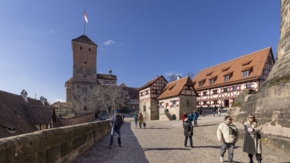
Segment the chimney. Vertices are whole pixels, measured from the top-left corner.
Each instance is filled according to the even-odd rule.
[[[26,102],[28,102],[27,98],[27,94],[29,94],[23,89],[21,93],[21,95]]]
[[[180,76],[177,76],[177,80],[181,79],[180,78]]]
[[[45,99],[42,95],[40,98],[41,103],[44,105],[45,105]]]

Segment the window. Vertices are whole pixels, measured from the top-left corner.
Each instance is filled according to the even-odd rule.
[[[82,47],[80,47],[80,50],[82,50]]]
[[[91,48],[89,48],[89,51],[91,51]]]
[[[207,103],[207,101],[203,101],[203,104],[206,105]]]
[[[249,71],[244,71],[243,73],[243,77],[248,77],[249,75]]]
[[[146,112],[146,106],[143,106],[143,111]]]
[[[202,82],[199,82],[199,87],[203,87],[202,86],[204,83],[204,81],[200,81]]]
[[[206,96],[207,94],[207,92],[203,92],[203,96]]]
[[[250,83],[246,84],[246,88],[249,89],[253,88],[252,87],[252,85],[253,84]]]
[[[84,78],[86,78],[86,75],[84,75]]]
[[[172,106],[175,107],[176,105],[176,101],[174,99],[172,102]]]
[[[86,64],[88,62],[85,61],[84,63]]]
[[[228,81],[230,79],[230,75],[226,75],[225,77],[224,75],[224,81]]]
[[[214,99],[214,104],[218,104],[216,99],[215,101]]]
[[[196,102],[196,105],[199,105],[199,102]]]
[[[146,95],[150,94],[149,93],[149,90],[146,90]]]
[[[237,89],[237,86],[233,86],[233,91],[237,91],[238,87]]]
[[[215,79],[214,77],[214,79],[210,79],[210,85],[212,85],[214,83]]]
[[[84,110],[87,110],[87,108],[88,107],[84,106]]]
[[[228,88],[224,88],[224,92],[228,92]]]
[[[213,94],[218,94],[217,91],[218,90],[213,90]]]
[[[187,105],[188,108],[189,106],[189,101],[186,101]]]

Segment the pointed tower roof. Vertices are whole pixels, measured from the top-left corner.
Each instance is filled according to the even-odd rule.
[[[81,42],[93,45],[97,46],[92,40],[85,35],[82,35],[79,37],[71,40],[74,41]]]

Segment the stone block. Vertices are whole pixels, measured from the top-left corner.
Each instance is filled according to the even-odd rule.
[[[9,163],[13,162],[15,153],[14,148],[12,145],[12,143],[8,140],[10,139],[1,139],[0,142],[0,162],[3,163]]]
[[[58,160],[60,159],[60,149],[61,151],[60,145],[55,145],[57,146],[53,146],[48,149],[47,150],[47,163],[54,163]]]

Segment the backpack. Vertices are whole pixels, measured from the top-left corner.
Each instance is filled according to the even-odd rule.
[[[115,123],[114,121],[115,125],[114,128],[118,128],[117,129],[121,128],[123,121],[121,116],[115,116]]]

